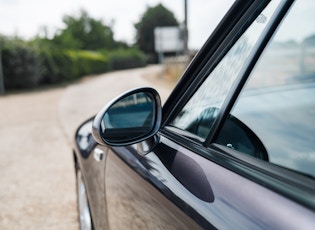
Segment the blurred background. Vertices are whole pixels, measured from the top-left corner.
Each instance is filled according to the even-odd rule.
[[[130,2],[119,0],[114,1],[84,0],[71,0],[67,1],[57,0],[42,1],[38,0],[0,0],[0,46],[2,62],[2,76],[0,82],[4,82],[5,89],[31,88],[40,85],[46,85],[75,80],[85,75],[144,66],[148,64],[162,63],[166,57],[187,56],[176,61],[173,59],[169,62],[173,64],[177,62],[184,64],[191,58],[202,45],[218,23],[232,1],[225,2],[200,0],[193,1],[183,0],[165,1],[151,0],[137,0]],[[184,67],[178,67],[178,71],[171,70],[167,72],[172,75],[179,75]]]
[[[189,62],[211,33],[233,1],[181,0],[137,0],[131,1],[115,0],[66,0],[0,0],[0,225],[0,229],[78,229],[75,180],[71,146],[75,130],[85,120],[92,116],[111,99],[121,93],[134,87],[149,86],[156,88],[164,101]]]

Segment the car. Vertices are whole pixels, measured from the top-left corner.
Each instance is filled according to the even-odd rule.
[[[237,0],[231,7],[187,68],[162,108],[159,92],[149,87],[132,89],[114,99],[93,117],[88,119],[77,129],[73,148],[77,182],[80,229],[315,229],[315,13],[315,2],[311,0],[244,0]]]

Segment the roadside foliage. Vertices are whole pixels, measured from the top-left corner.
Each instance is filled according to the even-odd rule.
[[[33,88],[42,85],[57,84],[76,80],[83,76],[102,73],[110,71],[141,67],[145,66],[148,63],[152,63],[153,50],[147,50],[141,41],[145,40],[150,47],[154,45],[152,34],[155,26],[163,26],[178,25],[177,21],[172,13],[160,4],[155,7],[149,7],[135,27],[137,31],[136,40],[135,44],[130,45],[123,41],[115,41],[111,23],[107,25],[100,19],[94,19],[82,8],[76,16],[66,15],[63,18],[64,28],[58,30],[53,34],[48,33],[48,28],[44,26],[40,28],[38,35],[29,41],[25,41],[17,37],[8,37],[0,35],[0,65],[2,62],[2,68],[5,90]],[[146,38],[149,34],[150,39]]]

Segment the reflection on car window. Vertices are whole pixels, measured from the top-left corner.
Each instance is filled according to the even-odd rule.
[[[315,1],[311,0],[302,0],[295,3],[287,16],[279,28],[277,33],[257,64],[247,85],[233,109],[231,113],[257,135],[257,136],[266,149],[270,162],[315,177],[315,59]],[[244,144],[240,138],[237,143],[228,143],[241,152],[245,152],[241,149],[237,149],[237,146]],[[228,144],[221,141],[221,144]],[[221,135],[227,135],[222,132]]]
[[[209,75],[205,81],[176,117],[169,125],[181,129],[205,139],[211,129],[211,125],[217,116],[224,101],[232,86],[253,48],[267,24],[279,1],[272,1],[263,12],[239,39],[211,73]]]

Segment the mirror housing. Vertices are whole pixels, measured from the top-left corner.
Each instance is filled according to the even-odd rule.
[[[155,135],[160,128],[162,116],[161,100],[157,91],[152,88],[147,87],[143,88],[138,88],[127,92],[119,96],[101,109],[94,119],[92,129],[92,133],[95,140],[100,144],[104,144],[112,146],[125,146],[141,142]]]

